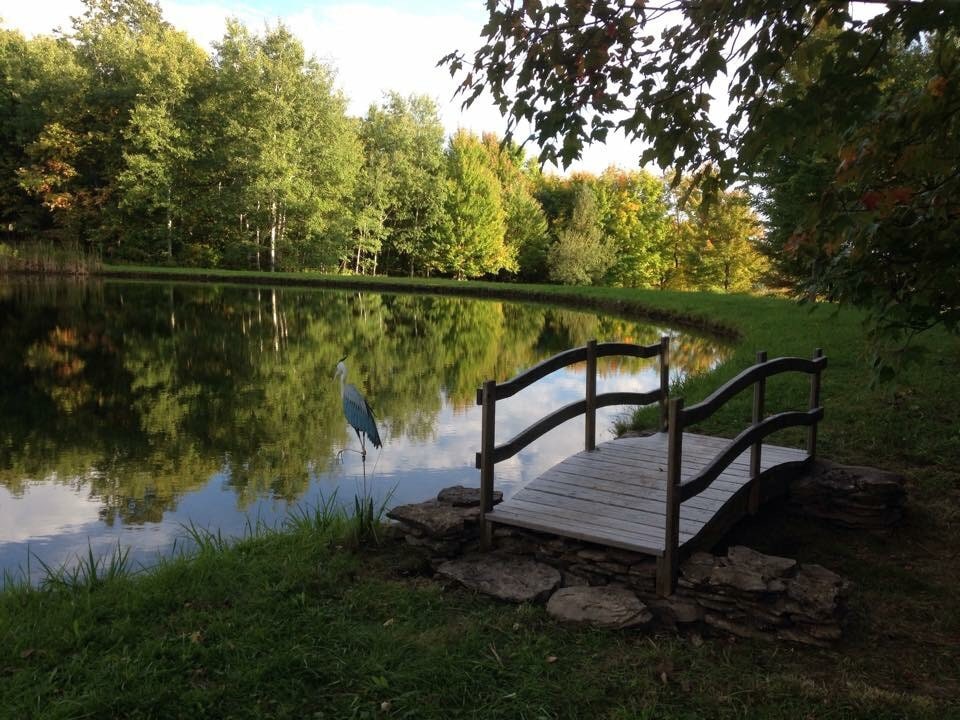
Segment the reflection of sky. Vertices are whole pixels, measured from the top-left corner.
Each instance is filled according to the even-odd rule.
[[[185,526],[191,524],[232,537],[242,536],[249,522],[261,521],[271,526],[279,524],[292,508],[284,501],[266,497],[255,500],[245,511],[237,510],[237,497],[225,472],[216,472],[202,488],[180,497],[174,510],[167,511],[160,522],[127,526],[118,518],[111,527],[99,518],[99,503],[89,496],[79,481],[70,486],[51,482],[33,484],[17,499],[0,486],[0,571],[22,572],[30,554],[32,576],[37,579],[43,570],[36,558],[52,567],[71,563],[78,553],[86,554],[89,545],[96,555],[106,555],[120,547],[128,548],[133,564],[149,565],[175,545],[184,547]],[[480,407],[455,410],[446,400],[437,420],[435,436],[426,442],[403,437],[385,437],[382,450],[369,449],[366,467],[366,487],[381,501],[394,505],[428,499],[444,487],[456,484],[479,485],[479,472],[474,467],[474,453],[479,449]],[[497,405],[497,443],[502,443],[548,413],[584,396],[584,371],[570,368],[547,377]],[[507,496],[584,444],[583,417],[568,421],[496,467],[496,484]],[[315,469],[309,489],[297,504],[312,506],[335,492],[340,505],[352,507],[354,494],[364,491],[364,468],[358,452],[344,452],[342,462]],[[658,386],[657,360],[651,360],[640,373],[610,373],[598,379],[598,392],[651,390]],[[597,442],[611,438],[613,422],[626,408],[605,408],[598,411]],[[358,448],[351,432],[349,448]]]
[[[475,406],[455,413],[450,404],[445,404],[439,416],[436,438],[427,444],[404,437],[387,439],[378,460],[377,451],[368,453],[368,469],[377,462],[373,478],[378,493],[392,490],[391,505],[423,500],[450,484],[479,485],[479,471],[474,469],[474,455],[479,448],[480,406]],[[537,420],[562,406],[584,397],[584,372],[566,370],[550,375],[512,397],[497,404],[497,444],[505,442]],[[569,421],[543,436],[515,456],[496,466],[496,486],[509,496],[522,484],[532,479],[569,454],[572,448],[582,448],[584,440],[584,421],[582,417]],[[597,393],[620,391],[642,392],[656,388],[659,382],[658,371],[651,367],[638,374],[624,374],[598,378]],[[339,481],[340,493],[352,497],[352,479],[362,478],[362,465],[356,453],[345,453]],[[598,410],[597,439],[600,443],[612,437],[613,421],[626,409],[613,407]]]

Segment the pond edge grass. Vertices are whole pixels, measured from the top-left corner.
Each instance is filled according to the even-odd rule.
[[[182,535],[175,537],[169,554],[158,554],[155,563],[134,565],[130,557],[130,547],[122,547],[119,543],[108,553],[96,554],[89,542],[86,553],[79,553],[57,565],[47,564],[28,548],[26,562],[16,571],[4,570],[0,578],[0,596],[49,592],[91,592],[117,581],[155,572],[171,564],[192,562],[201,556],[207,557],[229,552],[238,546],[282,534],[308,534],[325,539],[330,543],[352,548],[381,544],[383,540],[384,517],[392,492],[377,504],[369,493],[354,494],[353,507],[338,505],[337,491],[325,496],[321,493],[317,503],[297,503],[272,526],[258,517],[247,516],[242,533],[238,536],[224,536],[219,528],[213,529],[195,524],[192,520],[181,524]],[[32,582],[32,562],[38,562],[42,573],[38,583]]]

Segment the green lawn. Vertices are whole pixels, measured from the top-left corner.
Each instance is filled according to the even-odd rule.
[[[502,605],[423,577],[419,561],[396,546],[373,547],[350,541],[343,524],[303,523],[282,533],[265,532],[228,549],[211,542],[194,560],[174,560],[147,574],[38,591],[15,588],[0,595],[0,718],[40,717],[541,718],[883,718],[960,716],[960,539],[956,530],[960,521],[960,341],[934,332],[917,342],[922,354],[891,386],[872,388],[858,313],[821,307],[813,312],[782,299],[707,294],[394,280],[372,282],[373,287],[484,294],[500,291],[539,300],[584,304],[634,316],[642,313],[725,330],[739,337],[732,359],[710,375],[690,379],[681,391],[692,403],[751,362],[756,350],[807,356],[818,345],[830,357],[822,389],[827,414],[820,433],[820,454],[844,462],[862,462],[902,471],[910,481],[907,525],[888,536],[843,531],[789,517],[776,507],[734,529],[732,540],[830,567],[857,583],[847,637],[832,650],[720,638],[656,636],[565,628],[551,621],[540,608]],[[771,381],[767,395],[771,407],[806,404],[806,379]],[[703,426],[711,432],[733,436],[750,413],[746,396]],[[270,282],[272,275],[216,273],[219,282]],[[163,270],[191,281],[198,272]],[[308,282],[336,283],[341,279],[307,277]],[[787,432],[782,443],[799,441]]]

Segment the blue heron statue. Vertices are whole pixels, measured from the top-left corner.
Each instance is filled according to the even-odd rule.
[[[382,448],[382,443],[371,407],[361,392],[352,384],[346,382],[347,370],[344,357],[337,363],[335,376],[339,378],[341,391],[343,412],[348,422],[354,429],[360,442],[362,460],[366,459],[366,450],[364,437],[368,438],[375,448]]]

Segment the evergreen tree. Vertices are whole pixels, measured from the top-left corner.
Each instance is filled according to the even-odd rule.
[[[566,284],[589,285],[599,281],[615,261],[613,245],[603,240],[595,194],[586,182],[576,184],[573,209],[569,220],[558,233],[557,241],[548,249],[548,263],[550,280]]]

